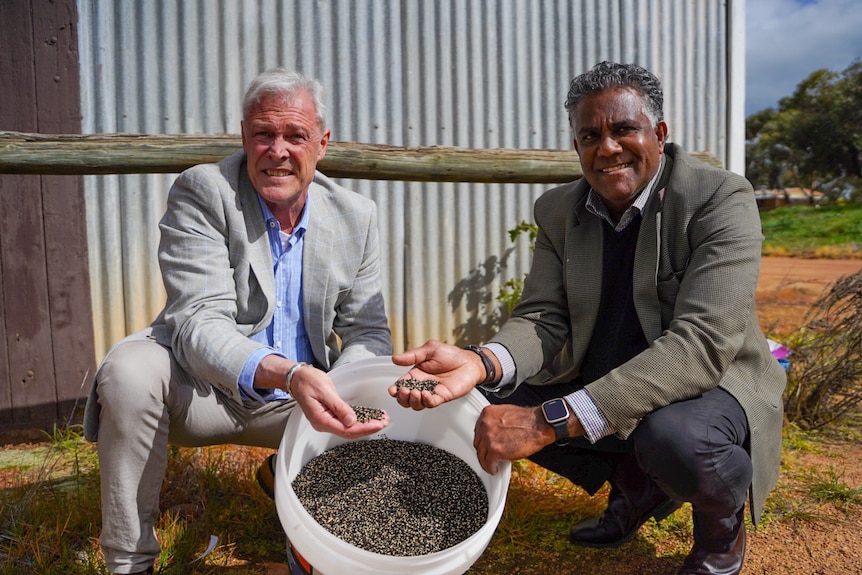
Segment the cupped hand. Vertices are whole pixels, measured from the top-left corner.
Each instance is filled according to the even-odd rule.
[[[412,389],[392,384],[387,391],[394,397],[401,406],[419,410],[426,408],[432,408],[467,394],[485,377],[484,368],[475,353],[435,340],[430,340],[421,346],[393,356],[392,360],[397,365],[414,366],[401,380],[409,378],[420,380],[433,380],[438,382],[433,393],[427,390]]]
[[[296,371],[292,380],[291,393],[314,429],[318,431],[331,433],[347,439],[353,439],[379,432],[389,424],[389,417],[384,410],[382,419],[358,423],[354,409],[339,396],[331,379],[326,373],[308,365]]]

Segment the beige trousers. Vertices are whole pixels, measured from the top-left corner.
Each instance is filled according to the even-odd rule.
[[[110,351],[98,370],[93,397],[98,401],[98,420],[97,441],[101,481],[102,526],[100,542],[110,573],[128,573],[146,569],[159,556],[160,548],[153,528],[159,514],[159,494],[165,474],[168,445],[193,446],[236,444],[275,448],[279,446],[294,401],[276,401],[264,404],[252,402],[241,405],[206,383],[195,379],[179,366],[168,349],[151,340],[132,340],[119,343]]]

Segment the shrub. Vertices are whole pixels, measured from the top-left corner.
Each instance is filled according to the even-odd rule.
[[[786,418],[804,429],[819,429],[843,417],[862,402],[862,271],[838,278],[813,305],[806,316],[803,327],[791,334],[788,342],[793,351],[788,373],[788,383],[784,397]]]

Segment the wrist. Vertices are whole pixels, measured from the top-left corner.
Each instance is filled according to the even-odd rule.
[[[568,430],[570,438],[578,437],[586,435],[586,431],[578,417],[576,413],[572,411],[569,418],[568,423]]]
[[[571,435],[569,426],[572,418],[572,414],[565,399],[561,398],[556,398],[544,402],[540,407],[540,412],[548,427],[550,428],[554,435],[553,441],[558,445],[566,445]]]
[[[494,384],[497,379],[497,369],[494,362],[486,351],[479,347],[474,345],[468,345],[463,349],[473,352],[480,357],[485,373],[485,376],[483,380],[478,382],[477,385],[487,385]]]
[[[541,437],[542,444],[545,446],[553,444],[556,442],[556,431],[547,421],[544,415],[541,405],[534,408],[536,427]]]
[[[298,370],[304,367],[309,367],[309,364],[302,362],[298,362],[289,368],[284,379],[285,386],[285,390],[289,393],[291,393],[291,386],[293,382],[293,378]]]

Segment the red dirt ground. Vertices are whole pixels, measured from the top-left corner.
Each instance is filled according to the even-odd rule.
[[[825,442],[823,450],[818,452],[794,451],[783,459],[780,488],[771,496],[773,500],[780,500],[798,518],[781,520],[767,525],[756,532],[749,532],[747,557],[743,573],[751,575],[839,575],[862,574],[862,521],[857,508],[844,509],[831,503],[826,503],[814,509],[803,507],[802,496],[794,490],[795,478],[809,470],[834,471],[838,480],[850,488],[862,489],[862,447],[858,439],[836,437]],[[757,295],[758,312],[764,329],[774,334],[786,334],[801,326],[811,304],[836,278],[862,271],[862,260],[836,260],[769,257],[763,259]]]
[[[762,326],[767,333],[774,335],[786,335],[802,325],[806,314],[814,300],[822,294],[826,287],[840,277],[862,271],[862,259],[845,260],[829,259],[809,259],[782,257],[767,257],[762,260],[761,271],[757,293],[757,306]]]

